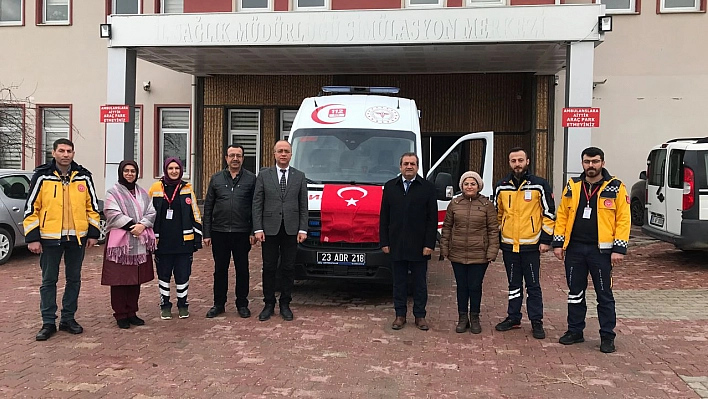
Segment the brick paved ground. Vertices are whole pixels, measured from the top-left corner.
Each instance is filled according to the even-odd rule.
[[[430,262],[429,332],[420,332],[410,324],[400,331],[390,330],[393,313],[389,288],[362,284],[298,282],[294,296],[295,321],[287,323],[277,317],[260,323],[255,316],[261,309],[260,250],[252,251],[251,307],[255,317],[241,320],[230,303],[225,316],[207,320],[203,317],[212,303],[210,252],[197,252],[190,290],[191,318],[160,321],[156,283],[144,284],[140,313],[147,322],[147,326],[119,331],[111,315],[107,287],[99,286],[101,248],[93,248],[87,253],[77,320],[86,328],[79,337],[60,332],[47,342],[35,342],[34,336],[40,326],[38,288],[40,275],[36,257],[21,249],[0,272],[0,397],[17,398],[237,398],[294,397],[305,398],[474,398],[528,397],[685,398],[708,397],[708,266],[704,255],[683,254],[664,243],[645,243],[633,249],[626,265],[615,269],[615,287],[618,301],[617,354],[600,354],[597,319],[589,317],[585,343],[564,347],[556,342],[565,330],[566,292],[562,264],[549,255],[543,256],[543,282],[548,339],[533,340],[527,319],[520,330],[500,333],[493,330],[493,325],[504,317],[506,300],[505,276],[501,262],[493,263],[486,276],[483,303],[483,334],[455,334],[456,311],[453,274],[448,262]],[[663,302],[669,302],[670,315]]]

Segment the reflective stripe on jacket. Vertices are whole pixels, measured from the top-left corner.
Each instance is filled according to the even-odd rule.
[[[202,224],[201,215],[191,184],[184,181],[180,182],[180,190],[179,194],[174,201],[180,201],[181,216],[183,237],[185,244],[190,241],[193,241],[195,250],[202,248]],[[168,202],[164,200],[164,191],[162,181],[158,180],[152,184],[148,192],[152,200],[157,213],[157,217],[153,228],[156,238],[159,238],[161,221],[160,218],[162,207]]]

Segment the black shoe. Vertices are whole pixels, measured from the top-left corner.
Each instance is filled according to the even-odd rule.
[[[280,305],[280,314],[282,318],[286,321],[292,321],[294,317],[293,313],[289,307],[289,304],[283,304],[285,305]]]
[[[265,321],[269,319],[274,313],[274,309],[275,305],[273,304],[266,304],[263,309],[260,313],[258,317],[260,321]]]
[[[47,340],[58,331],[54,324],[43,324],[41,329],[40,330],[36,335],[36,340],[39,341],[45,341]]]
[[[572,344],[584,342],[583,332],[575,333],[577,332],[566,331],[566,332],[561,338],[560,336],[559,343],[560,343],[564,345],[570,345]]]
[[[145,325],[145,321],[137,316],[131,316],[127,318],[127,319],[131,325],[140,326],[141,326]]]
[[[614,343],[614,338],[606,338],[602,337],[601,340],[600,351],[603,353],[612,353],[616,351],[616,349]]]
[[[225,312],[225,308],[222,306],[214,306],[206,313],[206,318],[213,318],[220,314],[221,314]]]
[[[251,313],[248,307],[238,307],[237,310],[238,313],[241,318],[249,318],[251,315]]]
[[[59,326],[59,330],[68,332],[72,334],[81,334],[83,331],[83,329],[75,320],[71,319],[73,320],[63,321],[65,322],[60,322]]]
[[[496,325],[495,328],[498,331],[506,331],[517,328],[520,328],[520,321],[511,320],[511,319],[507,317],[506,319]]]
[[[531,322],[532,326],[532,336],[537,339],[545,339],[546,335],[543,326],[543,322],[541,321],[533,321]]]
[[[123,318],[125,319],[119,319],[117,320],[117,324],[120,329],[129,329],[131,324],[128,318]]]

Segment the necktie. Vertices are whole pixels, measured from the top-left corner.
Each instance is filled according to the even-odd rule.
[[[282,173],[280,181],[281,194],[284,194],[286,189],[286,178],[285,173],[288,171],[285,169],[280,169],[281,173]]]
[[[410,180],[404,180],[404,185],[405,193],[407,193],[409,189],[411,182]]]

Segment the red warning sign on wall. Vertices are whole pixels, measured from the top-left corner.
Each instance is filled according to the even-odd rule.
[[[582,127],[585,128],[596,128],[600,126],[600,108],[563,108],[562,113],[562,126],[572,128]]]
[[[105,105],[100,107],[100,123],[125,123],[129,122],[130,108],[128,105]]]

